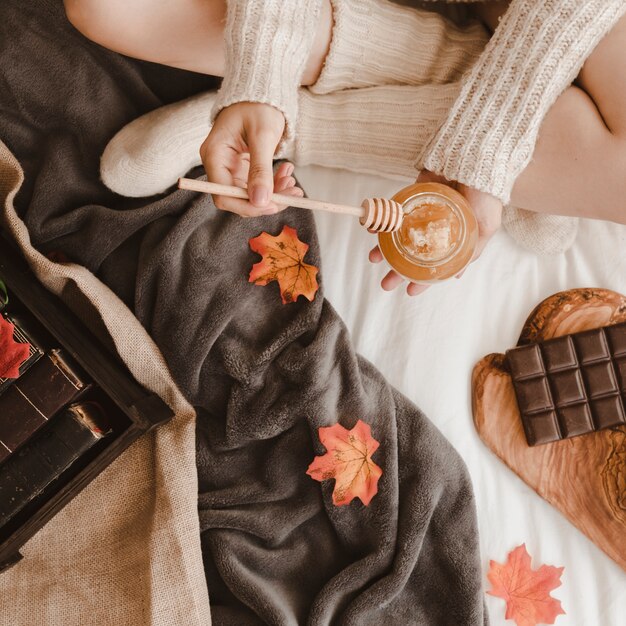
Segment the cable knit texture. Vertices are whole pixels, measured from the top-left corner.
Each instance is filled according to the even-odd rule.
[[[300,90],[300,111],[295,140],[285,144],[279,155],[292,160],[297,165],[316,164],[403,179],[415,177],[413,155],[422,150],[428,139],[436,132],[456,98],[460,87],[458,82],[449,84],[413,86],[385,85],[374,87],[339,91],[328,94],[315,94],[305,87]]]
[[[418,169],[425,168],[494,195],[508,204],[514,181],[530,161],[541,123],[547,111],[566,87],[574,80],[582,65],[599,41],[612,27],[626,10],[625,0],[514,0],[473,69],[466,75],[460,95],[441,128],[417,162]]]
[[[270,104],[283,112],[286,121],[285,138],[289,140],[293,135],[297,113],[297,91],[314,40],[321,0],[228,0],[227,19],[225,29],[225,76],[211,113],[212,122],[222,109],[237,102],[247,101]]]
[[[461,28],[438,13],[421,9],[400,6],[386,0],[331,0],[334,22],[330,49],[320,76],[310,90],[315,93],[329,93],[337,90],[393,84],[416,85],[431,83],[446,83],[458,80],[480,55],[489,38],[487,30],[476,20]]]

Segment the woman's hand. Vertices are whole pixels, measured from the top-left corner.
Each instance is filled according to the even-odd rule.
[[[451,185],[467,199],[477,219],[479,232],[477,247],[472,262],[479,257],[489,240],[501,226],[502,204],[496,197],[461,184],[452,183],[444,178],[424,169],[419,175],[416,182],[438,182]],[[394,289],[405,280],[392,269],[386,275],[381,282],[382,288],[388,291]],[[430,286],[410,282],[407,286],[407,295],[414,296],[420,294]],[[383,262],[383,255],[377,245],[370,251],[369,260],[374,263]],[[457,276],[461,276],[463,272]]]
[[[250,201],[228,197],[214,196],[215,205],[219,208],[248,217],[271,214],[283,210],[288,205],[278,205],[269,199],[273,192],[300,197],[304,192],[295,186],[295,179],[291,176],[294,168],[291,163],[284,163],[273,173],[273,157],[284,132],[285,120],[282,112],[270,105],[250,102],[241,102],[229,106],[220,111],[209,134],[199,150],[210,182],[248,188]]]

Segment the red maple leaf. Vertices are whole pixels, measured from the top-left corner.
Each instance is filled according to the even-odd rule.
[[[518,626],[535,626],[539,624],[553,624],[557,616],[564,613],[560,601],[550,596],[550,592],[561,585],[560,576],[565,568],[543,565],[534,572],[531,568],[531,558],[524,543],[509,553],[505,565],[490,560],[490,569],[487,576],[493,587],[486,593],[505,599],[507,608],[505,618],[514,620]]]
[[[14,338],[14,325],[10,322],[0,315],[0,378],[18,378],[20,365],[28,358],[30,350],[30,344],[16,343]]]
[[[320,440],[327,450],[325,455],[316,457],[307,469],[307,474],[320,482],[334,477],[333,503],[338,506],[349,504],[356,496],[367,506],[378,490],[377,484],[383,470],[372,461],[371,456],[379,448],[379,442],[372,438],[370,426],[358,419],[355,426],[349,431],[338,423],[329,427],[320,427],[318,432]]]
[[[298,239],[296,230],[285,225],[280,235],[272,236],[265,232],[258,236],[249,240],[250,248],[262,256],[263,260],[253,266],[249,276],[249,281],[259,285],[265,285],[274,280],[278,282],[283,304],[296,301],[299,295],[303,295],[311,302],[319,288],[316,277],[319,268],[302,262],[309,246]]]

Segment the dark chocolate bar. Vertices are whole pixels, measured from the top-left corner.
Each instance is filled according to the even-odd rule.
[[[14,452],[63,407],[77,399],[89,387],[87,383],[69,362],[61,350],[52,350],[29,369],[0,396],[0,463]]]
[[[611,427],[626,425],[626,322],[615,325],[584,331],[518,347],[507,351],[507,359],[528,444],[534,446],[572,437]]]
[[[4,463],[0,467],[0,527],[13,517],[35,498],[77,459],[111,430],[107,416],[99,404],[90,401],[72,405],[57,416],[43,429],[33,437]]]

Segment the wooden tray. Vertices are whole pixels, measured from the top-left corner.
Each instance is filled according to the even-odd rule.
[[[118,356],[107,349],[81,320],[68,309],[61,300],[49,292],[40,284],[11,240],[0,231],[0,278],[8,287],[13,304],[19,303],[39,325],[39,330],[74,359],[88,375],[104,398],[116,408],[117,416],[112,434],[103,439],[78,460],[12,519],[0,528],[0,573],[17,563],[22,557],[19,550],[38,530],[140,436],[173,416],[172,410],[156,395],[145,389],[136,382]]]
[[[626,571],[626,426],[535,447],[529,447],[525,438],[512,383],[503,354],[489,354],[475,365],[472,377],[473,419],[480,438],[501,460],[542,497],[555,507]],[[626,296],[608,290],[596,289],[578,289],[558,293],[541,302],[524,324],[518,345],[626,321]]]

